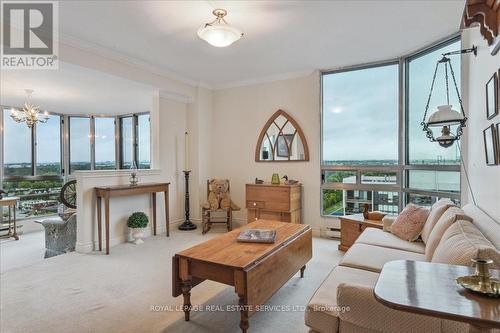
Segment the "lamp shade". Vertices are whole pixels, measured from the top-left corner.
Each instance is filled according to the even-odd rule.
[[[438,127],[446,125],[447,126],[460,124],[464,118],[462,114],[455,110],[453,110],[451,105],[442,105],[437,107],[437,110],[431,114],[427,123],[429,127],[430,126]]]
[[[198,29],[197,33],[199,37],[207,42],[213,46],[218,47],[225,47],[230,45],[241,38],[243,34],[240,30],[225,23],[221,22],[215,22],[213,23],[204,25]]]

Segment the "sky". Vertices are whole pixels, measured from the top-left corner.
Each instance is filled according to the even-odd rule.
[[[323,76],[323,159],[332,161],[347,160],[398,160],[398,65],[389,65],[345,72],[327,74]],[[453,159],[457,156],[456,147],[443,148],[427,139],[420,124],[422,120],[435,66],[442,53],[460,49],[460,41],[410,61],[409,72],[409,133],[410,143],[409,150],[410,160],[436,159],[438,155],[446,159]],[[444,77],[444,68],[439,69],[428,114],[430,115],[437,105],[446,104]],[[460,84],[460,56],[452,56],[452,63],[458,84]],[[450,94],[452,104],[459,112],[459,105],[451,80],[449,87],[453,89]]]

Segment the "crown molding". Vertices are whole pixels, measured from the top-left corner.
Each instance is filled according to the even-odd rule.
[[[103,57],[111,60],[120,62],[124,64],[132,66],[154,74],[162,76],[168,79],[180,82],[193,87],[203,87],[208,89],[212,89],[211,85],[201,81],[197,81],[179,74],[174,71],[152,64],[144,60],[124,54],[124,53],[103,45],[85,40],[62,33],[59,33],[59,43],[91,53],[97,56]]]
[[[279,74],[252,79],[237,81],[221,84],[214,84],[212,89],[216,90],[220,90],[239,87],[254,85],[273,82],[304,77],[308,76],[312,74],[317,71],[315,69],[306,70],[286,73]]]

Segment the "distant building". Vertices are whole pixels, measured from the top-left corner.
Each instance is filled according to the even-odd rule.
[[[364,210],[364,205],[368,203],[370,211],[379,211],[391,214],[397,214],[399,211],[399,196],[397,192],[379,191],[355,190],[343,190],[343,203],[344,215],[362,213]],[[396,184],[397,180],[395,176],[363,176],[362,181],[363,184]],[[343,183],[347,183],[349,184],[356,183],[356,176],[343,178]]]

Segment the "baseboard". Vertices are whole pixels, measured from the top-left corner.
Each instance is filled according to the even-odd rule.
[[[98,247],[98,239],[90,242],[76,242],[76,252],[81,253],[89,253],[95,251],[97,251]],[[109,239],[110,244],[110,248],[119,244],[128,242],[128,238],[127,235],[122,235],[118,237],[113,237]],[[184,219],[179,219],[170,221],[170,226],[172,231],[172,227],[176,227],[184,222]],[[161,234],[166,232],[166,226],[162,225],[157,225],[157,234]],[[201,222],[197,219],[191,219],[192,223],[199,225]],[[152,230],[149,230],[149,232],[146,236],[146,238],[152,236]],[[103,250],[105,249],[105,245],[103,242]]]

